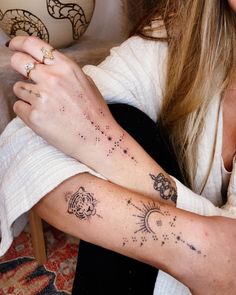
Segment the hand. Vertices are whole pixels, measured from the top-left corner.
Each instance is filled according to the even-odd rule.
[[[91,79],[85,75],[78,65],[43,41],[34,37],[21,37],[13,38],[10,44],[10,49],[17,51],[12,58],[12,67],[21,74],[31,79],[31,82],[17,82],[14,86],[14,91],[19,100],[14,105],[14,111],[30,128],[52,145],[90,167],[111,181],[135,191],[156,197],[160,196],[160,190],[156,189],[156,176],[160,176],[161,181],[165,188],[165,200],[169,202],[176,201],[172,197],[176,191],[174,181],[168,177],[160,167],[140,146],[127,132],[121,128],[112,116],[101,94]]]
[[[62,151],[78,159],[80,158],[80,153],[86,152],[88,144],[93,146],[103,139],[109,140],[110,133],[109,129],[111,124],[115,122],[102,96],[91,79],[85,75],[79,66],[74,62],[58,51],[52,49],[50,45],[35,37],[21,37],[14,38],[11,42],[9,48],[17,52],[13,55],[11,63],[13,68],[23,75],[31,79],[26,82],[17,82],[14,86],[14,92],[19,99],[14,105],[14,111],[29,127],[51,144],[58,148]]]

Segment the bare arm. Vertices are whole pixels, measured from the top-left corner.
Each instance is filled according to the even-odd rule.
[[[65,56],[56,51],[53,52],[54,60],[45,59],[46,66],[37,62],[43,57],[39,49],[43,47],[51,49],[49,45],[36,38],[16,37],[10,42],[10,49],[18,51],[12,58],[12,67],[22,74],[26,76],[25,64],[31,62],[36,64],[34,69],[30,73],[30,77],[35,83],[18,82],[14,88],[15,93],[21,99],[14,104],[14,112],[32,129],[51,144],[71,156],[97,171],[111,181],[140,193],[149,195],[174,204],[177,198],[175,183],[163,170],[140,146],[128,133],[119,126],[112,116],[102,96],[91,79],[85,75],[79,67]],[[29,52],[32,56],[25,54]]]
[[[97,171],[111,181],[126,188],[169,204],[175,205],[177,197],[176,184],[166,172],[138,145],[136,141],[119,126],[112,116],[103,98],[93,82],[82,71],[79,66],[57,51],[53,51],[54,60],[45,59],[45,64],[38,64],[42,59],[42,53],[40,49],[45,48],[50,52],[50,46],[37,38],[20,36],[13,39],[10,44],[11,49],[18,51],[12,58],[12,67],[22,74],[26,76],[25,65],[30,62],[36,63],[35,68],[31,70],[30,76],[34,83],[19,82],[15,84],[14,91],[20,100],[15,103],[14,108],[17,115],[34,131],[55,147]],[[180,194],[182,203],[186,203],[186,197],[189,201],[186,209],[205,215],[222,215],[233,216],[233,213],[215,207],[211,202],[192,193]],[[180,185],[177,190],[187,190]]]
[[[236,288],[235,276],[236,270],[235,260],[236,256],[236,247],[232,246],[236,244],[235,221],[227,218],[209,218],[197,215],[168,206],[108,182],[86,174],[81,174],[66,181],[43,199],[36,207],[38,214],[50,223],[62,230],[82,239],[150,264],[171,274],[190,288],[194,294],[203,294],[201,290],[208,290],[207,294],[235,294]]]

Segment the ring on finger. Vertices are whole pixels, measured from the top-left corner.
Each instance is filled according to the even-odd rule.
[[[45,62],[46,59],[53,60],[54,60],[55,56],[54,58],[53,51],[55,50],[54,48],[50,49],[48,49],[44,47],[43,48],[42,46],[41,51],[43,55],[42,63],[46,63]]]
[[[25,64],[26,75],[29,80],[30,77],[30,72],[34,69],[35,69],[36,62],[30,62]]]

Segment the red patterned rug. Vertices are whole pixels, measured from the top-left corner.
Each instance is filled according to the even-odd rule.
[[[32,247],[30,240],[30,235],[27,229],[16,238],[8,252],[0,259],[0,295],[52,295],[56,294],[61,295],[67,295],[71,293],[77,258],[78,244],[77,240],[47,225],[46,224],[44,231],[47,253],[47,263],[40,267],[33,256]]]

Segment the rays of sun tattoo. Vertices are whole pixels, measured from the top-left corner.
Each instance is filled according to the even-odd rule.
[[[131,206],[136,209],[139,213],[133,215],[138,221],[135,222],[138,227],[138,229],[134,231],[134,235],[129,239],[125,237],[123,240],[122,246],[125,247],[129,243],[137,243],[141,248],[149,240],[157,241],[163,246],[167,243],[171,242],[175,242],[175,244],[181,244],[188,248],[194,252],[205,257],[207,256],[201,253],[203,252],[190,242],[186,241],[183,237],[181,232],[177,234],[173,232],[169,233],[161,233],[159,229],[164,225],[169,227],[175,229],[176,226],[177,216],[173,215],[173,217],[168,210],[162,210],[160,206],[153,201],[149,201],[145,203],[141,201],[141,205],[139,207],[137,204],[133,203],[132,199],[127,199],[127,206]],[[163,217],[168,219],[164,223]]]
[[[138,210],[139,214],[133,214],[133,216],[138,218],[138,220],[137,224],[139,228],[134,232],[135,234],[139,232],[144,233],[144,234],[149,233],[156,234],[156,232],[155,227],[159,227],[162,226],[162,222],[161,217],[165,215],[161,210],[160,206],[155,203],[154,201],[150,201],[147,203],[141,202],[142,206],[140,207],[139,207],[133,203],[131,199],[127,200],[127,205],[131,206]]]
[[[90,220],[92,216],[97,216],[101,218],[103,218],[101,216],[97,214],[96,209],[96,208],[98,201],[95,199],[93,194],[86,191],[84,187],[80,187],[76,192],[72,194],[68,192],[65,195],[65,199],[68,203],[68,207],[67,212],[74,215],[78,218],[82,220]]]
[[[137,205],[133,203],[131,199],[127,199],[127,206],[131,206],[137,210],[137,214],[133,214],[134,217],[138,220],[136,223],[138,227],[134,232],[134,236],[132,238],[131,242],[133,242],[138,243],[141,248],[146,242],[147,244],[148,239],[147,235],[154,241],[161,241],[163,246],[165,243],[163,237],[157,235],[158,229],[160,226],[161,228],[163,224],[161,216],[166,216],[166,214],[162,212],[160,206],[153,201],[150,201],[146,203],[142,202],[141,201],[141,206],[137,206]],[[125,238],[124,237],[122,246],[125,247],[127,243],[130,243],[129,239]],[[140,234],[138,237],[135,235]]]

